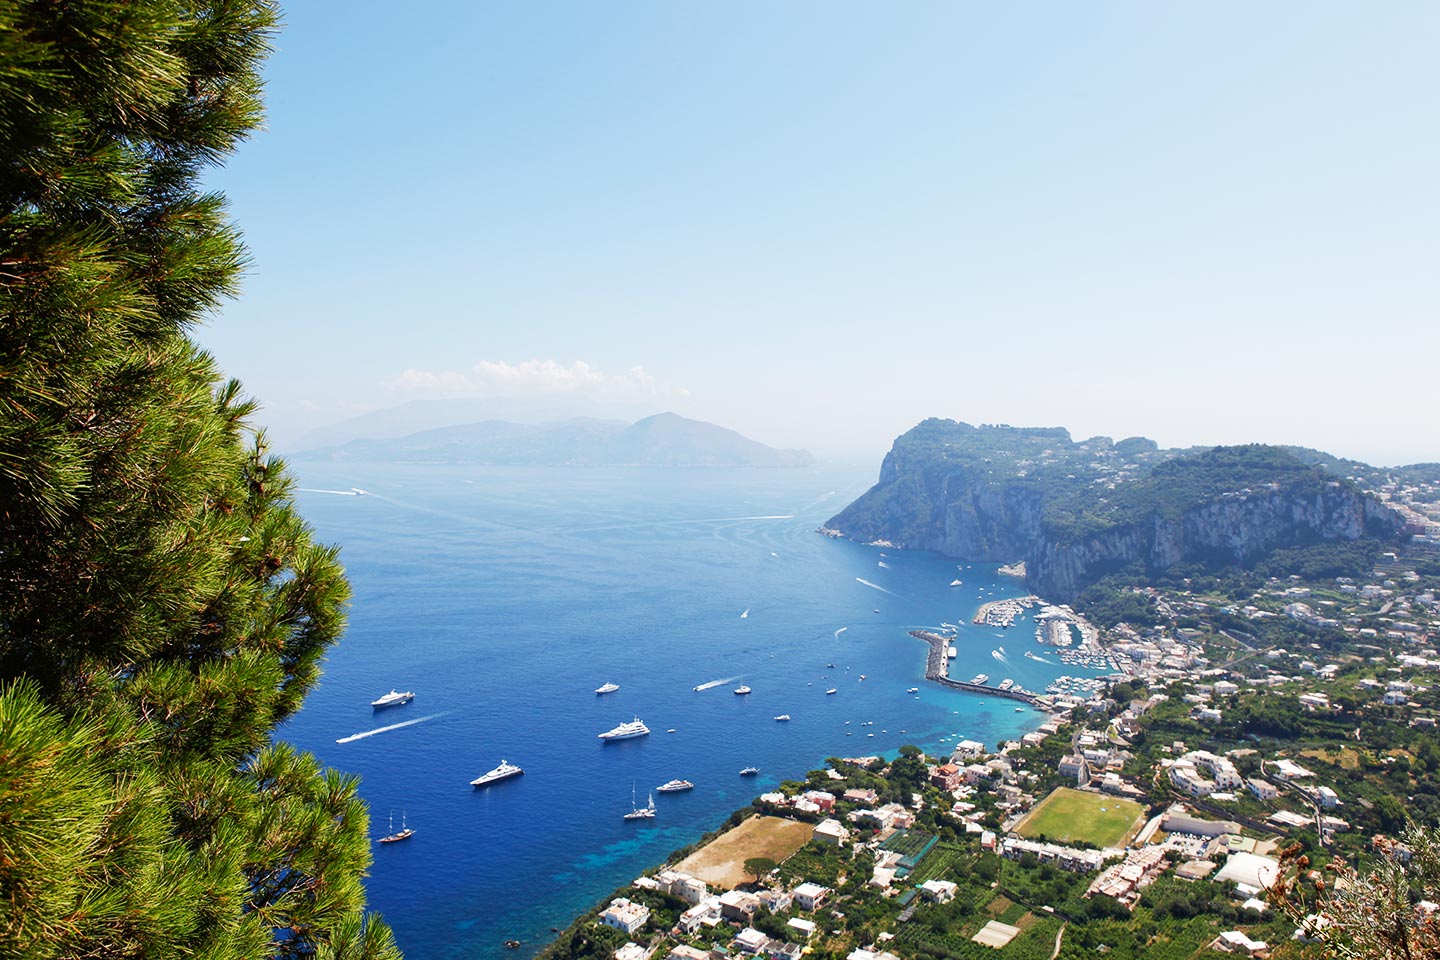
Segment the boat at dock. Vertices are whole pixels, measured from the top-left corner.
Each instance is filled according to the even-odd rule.
[[[998,687],[1002,691],[1011,689],[1015,682],[1011,679],[1007,678],[1002,680]]]
[[[747,695],[752,692],[751,687],[743,685],[734,689],[733,693],[737,695]]]
[[[686,791],[694,789],[694,785],[691,781],[680,779],[673,779],[656,788],[657,792],[665,793]]]
[[[989,679],[988,675],[981,673],[972,678],[969,682],[976,685],[983,685],[987,683]]]
[[[739,775],[743,777],[758,775],[759,769],[753,766],[749,766],[740,770]]]
[[[773,719],[778,722],[787,722],[791,720],[790,714],[782,714],[774,717]]]
[[[518,776],[524,773],[523,769],[502,759],[499,766],[471,781],[472,786],[478,788],[487,786],[492,783]]]
[[[379,709],[406,704],[413,700],[416,695],[412,692],[400,692],[393,689],[390,692],[371,702],[372,708]]]
[[[378,838],[377,842],[382,843],[393,843],[409,839],[414,835],[415,831],[406,824],[405,815],[402,810],[402,830],[397,832],[393,830],[393,814],[390,815],[389,822],[389,827],[390,833],[383,837]]]
[[[607,742],[633,738],[644,736],[650,733],[649,728],[636,717],[630,722],[623,723],[610,730],[598,735],[599,739]]]
[[[619,685],[612,682],[607,682],[595,690],[596,695],[604,695],[615,691],[619,689]]]

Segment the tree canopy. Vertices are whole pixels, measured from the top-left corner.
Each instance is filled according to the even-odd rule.
[[[247,256],[221,196],[203,189],[199,176],[253,132],[263,116],[259,69],[278,24],[278,10],[265,0],[77,0],[0,2],[0,466],[0,954],[27,957],[396,957],[389,928],[364,914],[363,874],[369,863],[368,821],[353,781],[270,739],[275,724],[294,713],[317,678],[321,657],[342,631],[348,590],[335,549],[315,543],[291,499],[293,479],[249,423],[255,407],[188,334],[236,290]]]

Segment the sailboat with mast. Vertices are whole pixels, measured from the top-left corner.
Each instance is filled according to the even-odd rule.
[[[647,808],[641,808],[636,805],[634,784],[632,780],[632,811],[624,815],[623,819],[629,821],[655,818],[656,810],[653,798],[653,791],[649,794]]]
[[[407,825],[404,811],[402,811],[402,829],[396,833],[393,828],[393,811],[389,817],[389,834],[378,839],[378,843],[393,843],[409,839],[414,835],[415,831]]]

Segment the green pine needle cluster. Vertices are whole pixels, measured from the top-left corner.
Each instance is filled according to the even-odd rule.
[[[293,478],[249,424],[254,407],[187,333],[236,291],[247,256],[221,197],[200,188],[199,173],[228,156],[262,119],[260,68],[278,24],[278,9],[264,0],[0,0],[0,802],[0,955],[17,957],[398,958],[388,927],[365,911],[361,879],[369,864],[368,823],[353,781],[270,739],[274,726],[296,711],[317,677],[322,656],[343,630],[348,589],[335,549],[317,544],[292,503]]]

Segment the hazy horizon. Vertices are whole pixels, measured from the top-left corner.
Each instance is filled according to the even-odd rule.
[[[1382,465],[1440,460],[1440,441],[1414,421],[1438,358],[1440,134],[1430,100],[1440,69],[1429,48],[1440,14],[1433,5],[1223,4],[1191,9],[1140,4],[875,8],[857,4],[485,8],[451,2],[427,18],[396,18],[388,7],[359,2],[338,19],[323,5],[291,8],[268,69],[269,126],[209,181],[225,192],[254,257],[243,295],[198,336],[265,406],[260,418],[283,447],[311,429],[415,398],[508,394],[531,401],[579,399],[671,411],[719,424],[776,447],[802,447],[823,456],[880,457],[896,436],[926,417],[1068,428],[1075,437],[1147,435],[1165,447],[1253,442],[1299,444]]]

